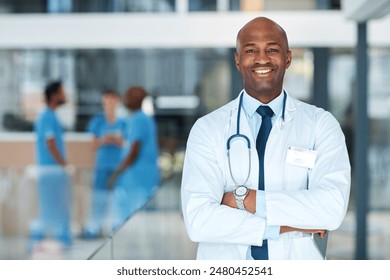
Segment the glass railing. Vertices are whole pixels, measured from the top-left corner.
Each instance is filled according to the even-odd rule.
[[[149,200],[136,211],[119,227],[110,235],[103,242],[87,259],[93,260],[105,259],[150,260],[162,259],[195,259],[197,244],[190,241],[185,230],[183,219],[181,212],[180,193],[181,171],[184,153],[179,151],[173,157],[169,154],[164,154],[160,155],[161,171],[163,180],[161,185]]]
[[[32,164],[25,167],[9,167],[0,169],[1,176],[0,191],[0,259],[53,259],[74,258],[62,253],[71,252],[74,247],[80,246],[83,242],[78,238],[89,210],[91,192],[90,181],[92,171],[88,168],[70,170],[57,167],[39,167]]]
[[[189,240],[184,226],[180,202],[180,191],[181,171],[180,154],[177,169],[173,165],[168,169],[162,170],[163,177],[162,184],[151,193],[149,197],[139,204],[138,208],[131,212],[121,225],[113,229],[111,220],[107,219],[105,231],[95,238],[82,238],[83,229],[90,216],[92,194],[90,184],[92,170],[88,168],[79,168],[75,170],[42,170],[33,165],[25,168],[17,167],[0,167],[0,259],[18,260],[33,259],[92,260],[154,260],[195,259],[197,244]],[[388,249],[390,228],[388,223],[389,211],[372,211],[368,218],[369,228],[367,235],[371,259],[389,259]],[[330,234],[328,246],[328,259],[354,259],[354,241],[356,232],[355,211],[351,209],[341,227]],[[66,217],[68,219],[72,242],[65,247],[56,237],[61,237],[61,229],[66,229]],[[64,214],[68,211],[39,211],[43,207],[53,206],[63,210],[69,206],[68,217]],[[40,200],[40,193],[53,186],[56,190],[46,193],[46,204]],[[39,235],[44,227],[47,231],[43,237]],[[38,185],[42,180],[48,184]],[[65,199],[69,194],[70,200]],[[69,180],[63,179],[69,176]]]
[[[0,259],[70,259],[195,259],[195,243],[190,242],[185,231],[180,204],[180,186],[183,152],[179,152],[175,157],[165,154],[160,155],[162,181],[160,186],[150,189],[146,192],[132,191],[130,195],[119,189],[106,193],[107,210],[102,229],[97,236],[83,236],[87,224],[91,221],[94,197],[91,185],[93,169],[85,167],[79,167],[75,169],[65,169],[58,167],[40,167],[33,165],[22,167],[0,167]],[[119,208],[121,215],[118,216],[118,197],[122,199]],[[127,212],[123,211],[123,205],[127,206]]]
[[[130,195],[120,187],[116,188],[112,191],[105,192],[105,198],[91,190],[91,178],[92,170],[85,168],[76,169],[57,167],[39,167],[35,165],[31,165],[24,168],[1,168],[0,173],[0,259],[86,259],[104,243],[107,237],[111,237],[113,233],[148,201],[156,191],[158,187],[141,190],[133,190]],[[92,215],[96,217],[96,211],[107,211],[101,215],[103,228],[97,236],[87,236],[83,234],[86,226],[91,220]],[[98,207],[103,203],[107,204],[106,209],[96,209],[96,200],[100,201]]]

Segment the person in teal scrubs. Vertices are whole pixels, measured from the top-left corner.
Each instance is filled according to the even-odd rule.
[[[114,90],[106,90],[102,96],[102,102],[103,112],[92,117],[87,126],[87,131],[93,134],[94,139],[92,145],[96,152],[95,157],[94,176],[93,174],[91,211],[90,216],[82,235],[83,238],[95,238],[101,236],[105,220],[109,205],[109,200],[108,179],[117,168],[120,162],[121,148],[123,140],[122,136],[124,131],[124,120],[117,117],[116,110],[120,101],[119,95]]]
[[[124,105],[129,109],[130,114],[126,119],[126,128],[124,136],[124,145],[122,151],[122,159],[118,168],[110,179],[110,184],[114,188],[114,196],[115,200],[114,205],[115,210],[114,215],[113,228],[115,229],[119,226],[137,210],[143,206],[146,202],[154,193],[160,182],[160,174],[158,166],[158,151],[157,131],[154,118],[146,114],[142,109],[142,103],[147,94],[145,90],[141,87],[131,87],[126,92],[124,96]]]
[[[32,223],[30,237],[32,241],[39,241],[47,237],[53,238],[67,246],[71,245],[72,241],[72,237],[70,225],[71,199],[71,181],[65,168],[67,164],[65,146],[63,134],[63,128],[55,112],[55,110],[66,102],[66,95],[61,81],[57,81],[49,83],[45,90],[45,95],[46,107],[41,113],[35,123],[36,143],[36,156],[38,168],[38,178],[39,218]]]

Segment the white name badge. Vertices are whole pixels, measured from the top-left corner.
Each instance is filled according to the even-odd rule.
[[[286,162],[293,165],[307,168],[311,169],[314,167],[317,155],[317,151],[305,149],[303,148],[293,147],[289,146],[288,149],[286,158]]]

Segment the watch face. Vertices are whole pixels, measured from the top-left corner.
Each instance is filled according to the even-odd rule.
[[[239,186],[235,191],[236,195],[241,196],[245,195],[248,191],[247,187],[243,186]]]

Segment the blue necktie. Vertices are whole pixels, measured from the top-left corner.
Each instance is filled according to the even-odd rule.
[[[256,141],[256,147],[258,155],[259,161],[259,179],[258,190],[264,190],[264,158],[266,143],[270,132],[272,128],[272,124],[271,119],[274,114],[271,108],[267,106],[258,106],[260,107],[256,110],[258,114],[260,114],[262,118],[262,122]],[[268,260],[268,247],[267,240],[263,240],[262,246],[251,246],[251,253],[252,257],[256,260]]]

